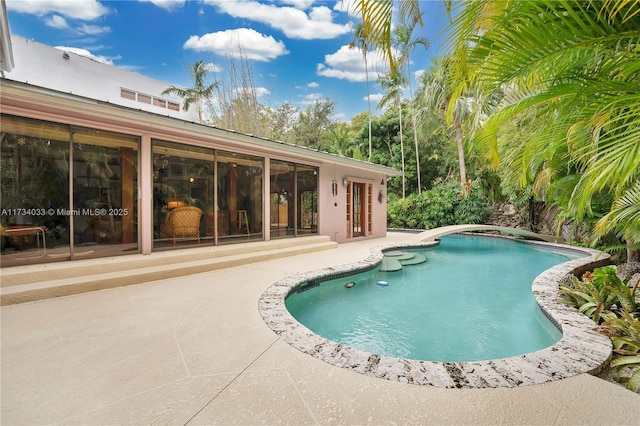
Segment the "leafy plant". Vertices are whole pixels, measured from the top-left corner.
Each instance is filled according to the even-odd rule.
[[[472,182],[470,193],[462,193],[459,182],[452,181],[439,184],[430,189],[419,194],[413,194],[403,199],[390,198],[388,209],[388,223],[390,227],[418,229],[426,229],[456,224],[469,224],[482,223],[489,215],[491,211],[490,204],[481,189],[479,182]]]
[[[614,379],[622,383],[626,383],[627,388],[638,393],[640,389],[640,303],[636,297],[639,279],[634,285],[630,285],[630,276],[623,280],[617,274],[617,266],[605,266],[584,274],[581,280],[573,276],[571,284],[560,284],[561,301],[576,308],[582,313],[588,316],[601,326],[611,338],[616,356],[610,363],[610,367],[615,368]],[[622,374],[631,369],[630,376]]]
[[[609,309],[615,301],[615,296],[609,289],[600,284],[602,283],[594,282],[592,273],[588,272],[583,275],[582,279],[571,277],[572,284],[561,284],[559,291],[562,296],[560,300],[564,303],[574,307],[598,324],[601,324],[601,314],[604,310]]]
[[[635,392],[640,391],[640,320],[634,317],[632,313],[623,311],[619,319],[614,313],[607,313],[603,315],[606,319],[604,325],[620,331],[622,335],[612,337],[614,352],[620,355],[611,361],[610,366],[617,368],[613,378],[622,383],[627,383],[626,387]],[[638,369],[629,377],[622,375],[625,370],[636,368]]]
[[[608,311],[620,312],[622,310],[633,313],[638,307],[638,303],[635,299],[636,286],[632,288],[627,285],[629,278],[623,281],[617,275],[617,267],[612,265],[594,269],[594,271],[585,273],[581,280],[573,276],[571,285],[565,284],[560,284],[561,301],[575,307],[582,313],[588,316],[599,325],[602,321],[601,313]]]
[[[637,287],[632,288],[627,285],[631,277],[627,277],[624,281],[617,276],[617,267],[612,265],[594,269],[593,275],[593,281],[598,285],[605,288],[616,296],[617,300],[616,302],[618,310],[623,309],[629,312],[633,312],[638,308],[638,304],[635,299],[635,294]]]

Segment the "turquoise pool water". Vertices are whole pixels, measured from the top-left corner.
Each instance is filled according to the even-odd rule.
[[[425,263],[405,266],[397,272],[381,272],[377,269],[343,278],[326,281],[308,290],[291,294],[285,301],[287,309],[301,323],[316,333],[334,341],[370,352],[391,356],[429,361],[457,362],[496,359],[532,352],[551,346],[561,338],[561,333],[540,310],[531,291],[531,285],[536,276],[553,266],[582,256],[575,252],[541,247],[507,239],[463,236],[443,237],[439,246],[417,251],[428,259]],[[387,286],[376,285],[380,281],[388,282]],[[349,282],[356,283],[351,288],[344,287]]]

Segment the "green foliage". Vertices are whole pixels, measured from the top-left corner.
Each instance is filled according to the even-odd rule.
[[[175,94],[183,99],[183,108],[186,112],[192,104],[196,104],[199,121],[203,123],[203,107],[202,102],[213,95],[214,90],[218,88],[218,83],[207,84],[205,80],[210,69],[200,60],[195,62],[192,66],[187,66],[187,70],[191,76],[194,84],[192,88],[182,88],[174,86],[170,86],[162,92],[162,95],[171,94]]]
[[[638,283],[632,286],[629,285],[629,277],[623,280],[617,274],[617,266],[606,266],[584,274],[581,280],[573,277],[571,285],[560,284],[561,301],[576,308],[582,313],[588,316],[608,330],[607,334],[611,335],[615,353],[618,356],[611,361],[610,366],[617,369],[613,377],[620,382],[627,383],[627,388],[635,392],[640,391],[640,370],[635,371],[630,377],[621,374],[627,369],[640,367],[640,303],[636,295]]]
[[[419,164],[421,179],[421,190],[429,189],[434,181],[450,174],[449,170],[457,166],[455,146],[447,142],[447,137],[438,129],[440,125],[444,126],[444,120],[440,119],[434,123],[432,127],[419,126],[418,133]],[[402,167],[399,131],[399,114],[397,108],[386,111],[381,117],[372,117],[372,162],[399,169]],[[356,159],[356,152],[364,153],[368,152],[368,118],[364,115],[353,117],[351,129],[353,135],[350,142]],[[414,142],[404,144],[405,156],[405,168],[406,190],[407,194],[417,192],[417,178],[418,174]],[[413,128],[406,128],[411,123],[408,105],[404,103],[403,124],[405,140],[413,140]],[[402,178],[395,178],[390,181],[388,187],[388,195],[402,196]]]
[[[640,2],[629,0],[610,1],[550,0],[504,2],[500,0],[466,0],[453,5],[450,38],[456,67],[469,78],[456,82],[461,93],[471,84],[484,98],[496,95],[502,100],[483,120],[471,143],[497,166],[501,161],[500,172],[509,196],[517,196],[521,190],[529,187],[537,198],[558,206],[568,220],[584,221],[601,219],[593,230],[596,235],[614,234],[634,252],[640,243],[640,218],[639,199],[640,157],[638,147],[640,132],[640,105],[639,101],[640,61],[639,39]]]
[[[294,125],[292,131],[296,144],[322,150],[326,149],[324,145],[332,139],[329,132],[335,122],[334,116],[337,103],[326,98],[325,99],[315,100],[312,104],[307,106],[305,110],[300,112],[297,122]]]
[[[626,287],[624,283],[616,276],[616,266],[607,266],[602,268],[598,268],[592,273],[585,273],[581,279],[572,276],[572,285],[560,284],[561,301],[575,307],[582,313],[590,317],[595,322],[599,324],[603,321],[602,313],[614,309],[613,304],[619,302],[618,295],[622,293],[621,287]]]
[[[469,194],[462,190],[458,181],[442,183],[420,194],[412,194],[402,200],[390,196],[388,208],[388,225],[393,228],[426,229],[456,224],[471,223],[469,224],[481,223],[488,217],[491,211],[490,204],[484,194],[480,189],[480,182],[473,182],[472,189]]]
[[[607,313],[605,316],[607,320],[605,324],[609,327],[619,331],[621,335],[612,337],[612,341],[614,346],[614,352],[620,356],[611,361],[610,366],[617,368],[613,378],[622,383],[627,383],[627,388],[635,392],[640,391],[640,320],[634,317],[632,313],[623,311],[619,319],[614,313]],[[629,378],[621,374],[627,369],[632,369],[638,368]]]

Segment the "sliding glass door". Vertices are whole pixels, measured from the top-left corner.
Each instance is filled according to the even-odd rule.
[[[93,129],[3,115],[0,148],[2,179],[0,199],[0,231],[3,266],[16,265],[129,253],[138,251],[138,151],[139,141],[137,137]]]

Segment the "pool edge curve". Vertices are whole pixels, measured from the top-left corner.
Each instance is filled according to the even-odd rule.
[[[289,276],[270,285],[261,296],[258,303],[258,309],[265,323],[284,341],[295,348],[329,364],[370,376],[399,382],[447,388],[479,388],[512,387],[534,385],[587,373],[597,373],[610,358],[612,353],[611,339],[593,330],[595,326],[591,319],[579,313],[576,309],[558,302],[558,284],[566,275],[583,271],[607,263],[610,255],[593,249],[541,242],[526,242],[530,244],[568,249],[585,253],[585,257],[567,261],[544,271],[535,278],[532,284],[532,292],[543,312],[562,332],[562,338],[553,345],[538,351],[517,356],[493,360],[465,362],[441,362],[406,359],[371,353],[329,340],[313,332],[297,321],[286,308],[285,299],[299,284],[354,271],[359,271],[374,268],[381,262],[384,250],[429,247],[439,244],[436,242],[408,242],[404,244],[392,244],[373,247],[366,259],[353,263],[319,269]]]

